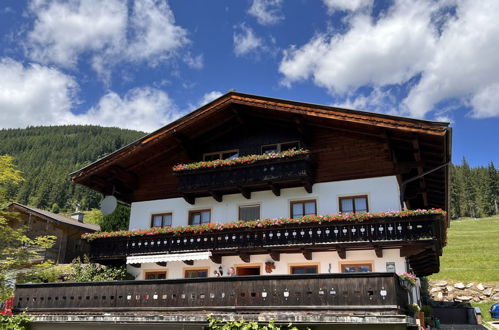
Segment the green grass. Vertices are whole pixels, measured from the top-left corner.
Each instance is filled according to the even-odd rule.
[[[486,322],[492,321],[490,313],[490,306],[496,302],[482,302],[480,303],[472,303],[470,304],[474,307],[480,307],[482,315],[482,319],[485,323]],[[496,321],[496,319],[493,320]]]
[[[440,260],[441,261],[440,272],[431,276],[430,279],[435,280],[445,280],[469,282],[499,282],[499,215],[493,217],[478,219],[471,219],[469,218],[451,221],[448,231],[448,242],[443,251],[443,255]]]

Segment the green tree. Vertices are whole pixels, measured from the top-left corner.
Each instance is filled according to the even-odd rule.
[[[130,207],[126,205],[120,203],[116,209],[112,214],[105,216],[102,221],[101,228],[102,231],[113,231],[124,230],[128,229],[129,224],[130,212]]]
[[[53,245],[55,237],[51,236],[44,236],[33,238],[29,238],[26,234],[26,228],[16,223],[19,220],[15,212],[0,211],[0,299],[4,299],[12,294],[12,290],[7,282],[9,278],[9,273],[15,270],[31,266],[34,259],[39,257],[39,249],[46,249]],[[22,182],[21,172],[15,168],[12,157],[5,155],[0,157],[0,210],[4,210],[7,201],[5,197],[6,186]]]

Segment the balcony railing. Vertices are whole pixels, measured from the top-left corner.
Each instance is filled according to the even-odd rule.
[[[408,293],[401,285],[398,276],[392,273],[352,273],[342,274],[289,275],[233,277],[169,280],[95,282],[91,283],[72,283],[26,284],[16,286],[14,306],[13,312],[21,312],[26,309],[31,313],[81,313],[92,312],[107,313],[111,312],[168,311],[172,312],[199,311],[234,311],[239,312],[265,310],[301,310],[314,311],[323,310],[384,312],[394,314],[403,312],[408,302]]]
[[[213,254],[227,254],[231,251],[246,251],[253,252],[259,249],[278,249],[302,248],[327,249],[333,246],[340,246],[346,243],[350,244],[379,245],[422,240],[434,240],[442,243],[443,223],[441,215],[421,215],[401,218],[380,218],[367,220],[363,222],[332,222],[293,224],[263,228],[245,229],[227,229],[220,231],[207,232],[200,234],[185,233],[176,235],[172,234],[161,234],[140,236],[99,238],[92,240],[90,258],[96,261],[101,261],[116,259],[124,259],[128,256],[164,253],[176,253],[212,250]]]
[[[306,186],[308,190],[313,180],[313,163],[309,154],[304,154],[286,158],[281,158],[271,159],[250,164],[244,164],[227,167],[223,167],[204,169],[191,170],[174,173],[178,176],[178,191],[195,197],[212,195],[217,196],[232,193],[242,192],[248,194],[252,191],[271,189],[276,189],[300,186]]]

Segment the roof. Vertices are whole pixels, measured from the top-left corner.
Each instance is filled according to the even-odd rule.
[[[327,119],[332,119],[355,122],[362,124],[372,125],[415,132],[422,132],[434,135],[445,135],[449,125],[449,122],[443,122],[431,121],[364,111],[286,100],[241,93],[237,92],[228,92],[222,96],[161,128],[141,138],[70,174],[71,180],[76,181],[78,177],[87,173],[96,170],[102,165],[106,164],[130,153],[134,153],[134,150],[152,142],[164,136],[174,134],[181,127],[187,125],[205,115],[231,103],[245,104],[262,107],[268,110],[282,111],[287,112],[294,112],[298,114],[317,117]]]
[[[90,231],[100,231],[100,226],[95,224],[85,223],[80,222],[77,220],[54,213],[44,210],[28,206],[18,203],[14,202],[9,205],[9,207],[13,207],[19,211],[22,211],[33,214],[40,217],[50,220],[54,221],[63,225],[67,225]]]

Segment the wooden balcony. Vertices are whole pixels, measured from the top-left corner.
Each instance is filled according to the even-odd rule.
[[[408,294],[395,273],[351,273],[347,274],[282,275],[166,280],[97,282],[89,283],[24,284],[16,286],[14,306],[13,311],[18,313],[27,309],[30,314],[71,313],[105,313],[174,312],[184,315],[188,312],[201,311],[205,313],[226,311],[246,313],[253,311],[296,311],[325,312],[329,311],[346,312],[369,312],[384,313],[392,315],[403,314],[408,303]]]
[[[444,222],[441,215],[422,215],[404,218],[375,218],[362,222],[333,222],[293,224],[263,228],[247,229],[229,229],[199,234],[186,233],[177,235],[169,234],[163,234],[129,237],[98,238],[91,242],[91,249],[90,258],[95,261],[103,263],[118,262],[122,261],[128,256],[205,251],[212,251],[212,261],[220,263],[220,257],[228,255],[240,255],[243,261],[250,262],[250,254],[270,254],[275,260],[279,260],[279,253],[302,253],[310,260],[312,252],[321,251],[336,250],[343,259],[347,249],[376,249],[378,254],[382,254],[382,248],[401,248],[407,256],[415,255],[428,249],[437,253],[442,247],[444,228]],[[414,264],[426,265],[426,259],[414,259]],[[415,270],[418,275],[424,275],[422,271]],[[436,260],[436,266],[438,271],[438,260]],[[435,256],[431,256],[433,264]]]
[[[178,179],[178,190],[184,194],[184,198],[190,203],[194,205],[196,197],[208,196],[212,196],[220,203],[223,199],[223,195],[229,194],[240,193],[249,200],[253,191],[271,190],[278,196],[282,188],[298,187],[303,186],[308,192],[312,192],[312,188],[314,173],[314,164],[309,154],[303,154],[287,158],[280,158],[261,161],[251,164],[247,164],[223,167],[205,169],[189,170],[175,173]]]

